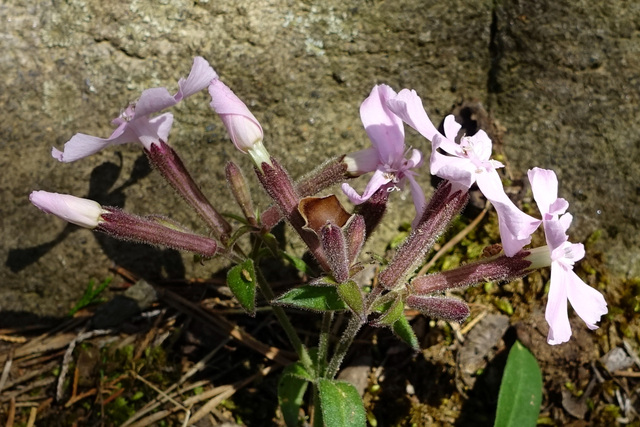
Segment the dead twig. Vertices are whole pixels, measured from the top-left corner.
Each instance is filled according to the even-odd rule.
[[[191,411],[186,407],[171,397],[151,383],[135,372],[131,371],[134,377],[144,383],[166,399],[173,403],[175,407],[179,408],[185,411],[185,419],[182,426],[187,426],[191,415]],[[143,420],[135,425],[150,425],[148,424],[141,424]]]
[[[33,427],[35,424],[37,413],[37,409],[36,407],[32,407],[30,410],[30,412],[29,417],[27,422],[26,427]]]
[[[87,391],[77,395],[73,395],[65,404],[64,406],[67,408],[71,406],[75,403],[87,397],[97,394],[97,388],[94,388]]]
[[[41,379],[33,382],[28,385],[23,387],[16,391],[9,393],[4,393],[7,395],[2,397],[2,400],[5,401],[9,400],[12,398],[16,398],[21,395],[30,391],[37,388],[47,386],[55,382],[55,377],[49,377],[47,378]],[[29,399],[33,399],[33,396],[29,396]]]
[[[2,374],[0,378],[0,393],[1,393],[7,380],[13,361],[13,349],[11,349],[8,356],[4,366]]]
[[[209,401],[192,416],[189,425],[193,425],[218,406],[222,401],[231,397],[234,393],[252,382],[257,378],[268,375],[273,370],[273,366],[267,366],[259,372],[251,376],[244,380],[234,383],[229,390],[223,392]]]
[[[18,336],[12,336],[8,335],[0,334],[0,340],[12,343],[24,343],[28,340],[27,339],[26,337]]]
[[[162,398],[151,402],[146,405],[133,415],[124,423],[122,427],[126,427],[157,407],[166,401],[163,396],[173,397],[179,393],[170,394],[173,390],[183,384],[186,380],[200,371],[217,352],[221,349],[231,340],[228,336],[209,353],[180,378],[179,381],[170,387],[161,394]],[[180,392],[186,391],[190,388],[180,390]],[[210,382],[206,381],[202,383],[208,384]],[[186,406],[190,406],[187,403]]]
[[[29,372],[17,379],[12,381],[7,382],[2,390],[8,390],[19,384],[23,383],[41,375],[53,369],[58,365],[58,361],[54,361],[38,369]],[[7,394],[4,396],[0,397],[0,401],[4,402],[8,400],[11,395],[15,395],[16,396],[22,393],[24,389],[12,394]]]
[[[640,372],[632,371],[616,371],[612,372],[613,376],[625,377],[632,378],[640,378]]]
[[[6,426],[9,427],[13,426],[15,417],[15,413],[16,405],[15,397],[12,397],[9,402],[9,413],[8,411]]]
[[[98,329],[87,332],[82,331],[70,342],[63,358],[61,371],[58,379],[58,383],[56,391],[56,400],[61,401],[64,390],[64,383],[72,357],[73,351],[78,343],[95,336],[104,335],[112,333],[112,330],[102,329]]]
[[[135,361],[139,359],[147,348],[155,336],[157,335],[160,324],[164,319],[164,315],[167,310],[162,310],[160,314],[156,318],[152,327],[147,333],[144,338],[140,343],[134,355],[133,360]]]
[[[284,366],[289,365],[297,356],[275,347],[269,346],[258,340],[238,326],[219,316],[209,312],[197,305],[173,292],[160,287],[154,286],[159,297],[168,304],[186,314],[197,317],[206,326],[212,328],[215,332],[224,336],[229,335],[240,343],[263,355],[269,359]]]

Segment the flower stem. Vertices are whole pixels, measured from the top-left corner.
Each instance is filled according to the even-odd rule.
[[[271,308],[276,316],[304,367],[311,373],[314,372],[313,364],[310,356],[282,307],[272,305]],[[262,293],[268,301],[272,301],[275,297],[274,293],[259,268],[256,268],[257,283]]]
[[[337,373],[344,358],[355,337],[363,324],[362,319],[358,316],[352,315],[349,320],[349,322],[340,340],[337,345],[333,355],[325,372],[324,373],[324,377],[328,379],[333,379]]]
[[[323,314],[321,327],[319,339],[318,352],[318,370],[318,376],[321,377],[322,376],[327,365],[327,357],[329,344],[329,340],[331,328],[331,324],[333,320],[333,312],[324,312]]]

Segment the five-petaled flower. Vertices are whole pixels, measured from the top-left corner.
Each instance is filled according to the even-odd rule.
[[[389,189],[399,188],[408,180],[418,218],[426,203],[424,193],[415,179],[413,169],[420,166],[423,161],[422,153],[418,150],[412,148],[410,158],[405,158],[407,152],[404,141],[404,127],[401,119],[388,108],[387,101],[397,95],[391,87],[384,85],[377,85],[372,90],[368,98],[361,104],[360,111],[361,119],[373,146],[347,155],[344,160],[349,166],[347,172],[358,175],[370,172],[374,173],[361,196],[349,185],[344,183],[341,188],[353,204],[360,204],[366,201],[379,189],[388,184],[394,184]]]
[[[475,182],[484,195],[494,206],[498,214],[499,227],[504,251],[507,256],[512,256],[531,241],[531,235],[539,225],[539,221],[519,210],[506,194],[496,169],[502,167],[502,163],[491,159],[492,143],[487,134],[482,130],[471,136],[462,135],[459,143],[454,142],[461,128],[452,114],[444,119],[444,135],[439,132],[430,120],[417,93],[404,88],[398,95],[388,101],[389,109],[433,143],[430,163],[431,173],[457,184],[452,191],[462,188],[468,190]]]
[[[558,185],[557,177],[553,171],[537,168],[527,171],[534,197],[542,215],[543,226],[551,260],[551,273],[550,286],[545,316],[550,328],[547,340],[549,344],[559,344],[568,341],[572,333],[567,310],[567,300],[590,329],[597,329],[596,324],[607,311],[607,305],[602,294],[582,281],[573,270],[574,263],[584,257],[585,253],[583,245],[570,243],[566,232],[572,222],[572,216],[565,212],[569,203],[564,199],[557,197]]]
[[[162,87],[148,89],[143,91],[138,101],[126,108],[121,115],[111,122],[117,127],[108,138],[102,138],[80,133],[73,136],[64,146],[63,152],[53,147],[52,156],[62,162],[72,162],[96,153],[107,146],[139,141],[148,151],[152,144],[167,140],[173,121],[173,115],[169,113],[164,113],[154,117],[152,115],[176,104],[182,100],[209,86],[212,80],[217,79],[217,74],[204,58],[196,57],[189,75],[186,79],[181,78],[178,83],[179,89],[175,95],[171,95],[166,88]]]

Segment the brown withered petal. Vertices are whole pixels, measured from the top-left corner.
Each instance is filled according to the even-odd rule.
[[[301,199],[298,206],[299,211],[306,223],[304,228],[310,229],[320,236],[320,229],[328,222],[336,225],[341,228],[344,226],[351,216],[343,207],[335,195],[330,195],[325,197],[306,197]]]

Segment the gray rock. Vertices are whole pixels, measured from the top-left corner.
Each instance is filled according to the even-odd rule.
[[[27,312],[43,315],[62,315],[77,301],[89,280],[110,276],[113,263],[149,279],[165,276],[207,277],[224,265],[220,260],[201,265],[188,254],[118,242],[63,223],[38,211],[27,201],[29,192],[38,189],[88,196],[137,214],[162,213],[197,231],[206,232],[200,222],[167,187],[158,174],[145,170],[139,146],[115,146],[73,164],[60,164],[49,156],[51,146],[61,147],[76,131],[106,137],[112,131],[109,121],[148,87],[165,86],[175,92],[177,79],[187,75],[193,56],[203,55],[252,110],[265,129],[267,148],[298,176],[318,163],[318,152],[327,157],[369,145],[359,119],[358,106],[376,83],[415,88],[436,123],[462,100],[479,100],[507,130],[502,142],[514,178],[522,177],[532,166],[554,167],[561,178],[561,196],[570,200],[576,240],[603,228],[611,264],[619,272],[640,274],[638,235],[638,110],[639,9],[632,1],[594,2],[436,1],[428,7],[418,1],[295,2],[289,1],[137,1],[115,4],[89,0],[73,0],[65,2],[6,2],[1,6],[0,101],[3,106],[3,123],[0,129],[0,213],[2,218],[0,311],[4,314]],[[222,211],[236,211],[224,182],[223,166],[230,158],[247,167],[250,162],[234,149],[217,117],[209,109],[204,91],[172,109],[176,120],[169,142],[181,155],[203,189]],[[396,196],[387,223],[378,235],[379,242],[412,214]],[[408,144],[428,150],[428,144],[414,132],[408,131]],[[429,175],[425,168],[419,181],[428,187]],[[258,190],[258,204],[265,204],[265,196]]]

